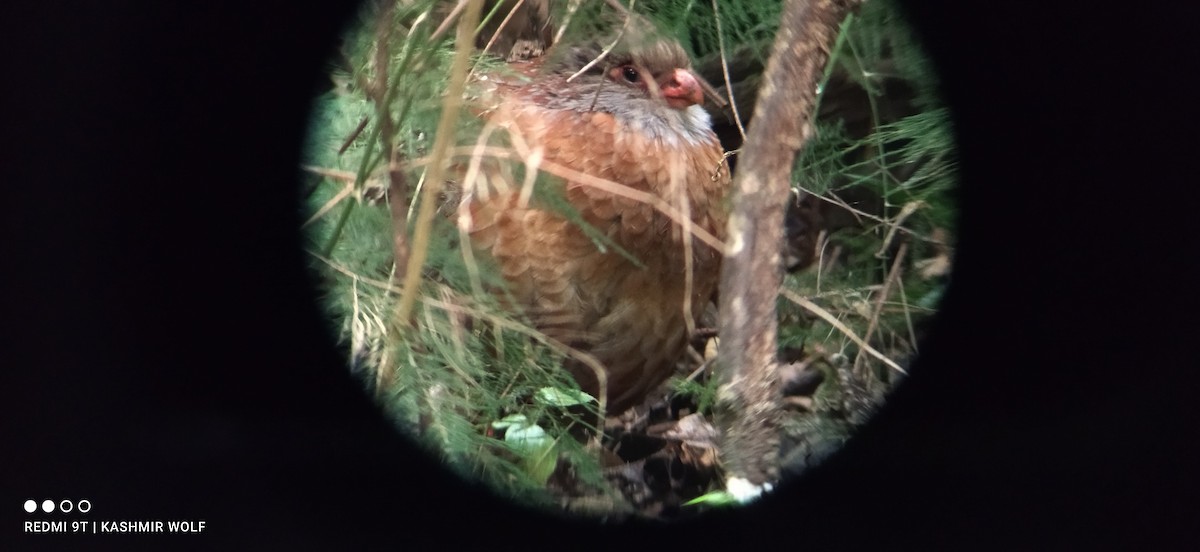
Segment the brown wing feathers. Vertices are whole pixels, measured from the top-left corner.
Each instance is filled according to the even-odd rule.
[[[469,233],[473,246],[495,258],[515,300],[537,326],[550,337],[589,352],[607,368],[609,412],[617,412],[635,404],[671,374],[687,343],[687,317],[697,318],[716,289],[720,254],[698,240],[693,240],[692,312],[684,314],[685,254],[680,226],[650,205],[579,182],[552,180],[547,185],[562,186],[563,195],[586,223],[640,261],[636,264],[610,247],[601,249],[585,231],[563,214],[534,200],[523,205],[518,199],[522,183],[508,183],[506,193],[494,186],[485,193],[475,192],[463,195],[472,216]],[[522,86],[501,87],[500,107],[488,117],[532,149],[541,148],[545,161],[657,196],[672,206],[681,201],[677,185],[684,185],[692,222],[720,239],[724,234],[724,199],[729,187],[728,173],[721,169],[722,150],[707,125],[696,130],[693,114],[657,103],[637,86],[606,80],[607,73],[591,74],[569,83],[559,67]],[[643,43],[646,49],[618,55],[610,61],[630,60],[655,73],[688,68],[687,60],[678,45],[656,40]],[[599,392],[592,371],[569,361],[566,366],[587,392]],[[592,106],[582,99],[600,86],[605,95]],[[672,166],[678,173],[672,187]]]

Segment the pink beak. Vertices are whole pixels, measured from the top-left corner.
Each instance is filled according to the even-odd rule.
[[[702,105],[704,96],[698,81],[687,69],[675,69],[660,86],[660,90],[670,106],[681,110],[692,105]]]

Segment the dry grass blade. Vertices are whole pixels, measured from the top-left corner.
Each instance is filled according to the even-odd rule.
[[[407,214],[408,194],[408,187],[407,178],[400,168],[400,150],[393,150],[390,158],[388,171],[389,183],[387,194],[387,201],[392,227],[393,271],[393,277],[395,277],[394,267],[407,265],[408,258]]]
[[[790,290],[785,289],[781,292],[787,299],[821,318],[831,325],[860,347],[860,349],[873,356],[900,373],[907,375],[906,371],[898,364],[872,347],[861,338],[851,329],[822,307]]]
[[[899,221],[892,221],[857,209],[838,197],[832,192],[825,194],[819,194],[798,185],[795,190],[804,192],[807,197],[813,197],[817,199],[837,206],[858,217],[872,220],[881,224],[889,226],[892,230],[902,232],[918,240],[939,245],[947,245],[944,240],[922,234],[899,224]]]
[[[317,167],[303,166],[303,170],[335,180],[346,182],[345,187],[332,198],[324,204],[308,219],[301,225],[301,229],[305,228],[320,219],[347,197],[354,192],[354,183],[356,178],[356,174],[346,171],[342,171]]]
[[[574,170],[550,161],[542,161],[539,166],[542,171],[576,184],[593,187],[606,192],[647,204],[681,226],[686,225],[684,216],[669,203],[657,196],[608,180]],[[472,147],[452,148],[448,153],[454,157],[465,157],[480,153],[494,158],[523,160],[521,153],[512,149],[490,146],[479,149]],[[698,226],[690,225],[690,233],[701,241],[719,251],[724,251],[724,244],[709,232]],[[431,163],[430,157],[411,162],[412,167]]]
[[[906,219],[920,208],[925,206],[925,203],[921,201],[912,201],[905,204],[902,208],[899,214],[895,217],[894,222],[890,223],[888,232],[879,249],[875,254],[875,258],[884,258],[887,250],[890,246],[897,232],[901,228],[901,225]]]
[[[512,330],[518,333],[532,338],[555,351],[579,361],[593,371],[598,379],[598,396],[600,417],[597,427],[603,427],[603,418],[606,407],[607,385],[607,373],[605,369],[595,357],[583,351],[566,345],[547,336],[540,331],[527,325],[507,319],[485,311],[422,296],[421,302],[426,305],[436,307],[447,312],[462,314],[488,321],[498,327]]]
[[[693,315],[694,263],[693,252],[691,207],[686,185],[684,181],[682,161],[679,157],[673,157],[670,169],[670,187],[678,204],[678,209],[681,215],[681,239],[683,251],[684,267],[684,291],[682,307],[686,330],[686,335],[690,336],[696,333],[695,319]]]
[[[321,218],[340,203],[344,199],[353,193],[354,189],[353,182],[349,182],[333,197],[320,208],[308,219],[300,226],[302,230]]]
[[[421,296],[417,300],[424,305],[434,307],[449,313],[459,314],[486,321],[499,329],[510,330],[533,339],[555,351],[578,361],[593,371],[598,379],[599,420],[596,427],[602,428],[607,396],[607,372],[595,357],[583,351],[564,344],[551,338],[535,328],[517,321],[506,318],[485,310],[468,306],[466,299],[454,295],[452,291],[443,286],[441,290],[444,297],[453,298],[464,304],[451,303],[448,299],[437,299]],[[355,284],[364,283],[387,292],[395,291],[395,287],[391,282],[363,276],[334,261],[315,252],[308,250],[309,254],[334,270],[352,279]]]
[[[470,57],[473,50],[473,32],[479,21],[482,0],[469,0],[467,11],[460,19],[456,41],[456,53],[451,66],[450,80],[436,134],[435,142],[430,156],[431,162],[424,188],[422,192],[423,197],[417,217],[409,259],[403,280],[401,299],[396,309],[393,327],[396,332],[409,325],[409,317],[417,296],[421,272],[428,254],[428,245],[438,192],[444,179],[446,154],[451,142],[461,109]]]
[[[473,290],[478,296],[483,294],[482,280],[469,237],[469,232],[473,224],[468,202],[461,200],[456,210],[457,218],[456,226],[459,234],[459,248],[463,259],[468,271],[469,280]],[[488,122],[480,133],[477,139],[474,152],[471,157],[463,182],[472,187],[464,193],[486,195],[488,191],[488,185],[474,186],[479,180],[483,156],[481,152],[497,127],[494,123]]]

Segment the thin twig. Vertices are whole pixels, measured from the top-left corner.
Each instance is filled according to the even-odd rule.
[[[797,186],[796,188],[806,193],[807,195],[828,203],[835,205],[859,217],[866,218],[885,225],[891,226],[895,226],[897,230],[907,235],[924,242],[941,245],[948,245],[945,241],[924,235],[910,228],[899,225],[892,221],[863,211],[855,208],[831,193],[832,198],[824,195],[813,192],[802,186]]]
[[[582,4],[582,0],[570,0],[568,3],[568,8],[563,20],[562,24],[557,31],[554,37],[553,42],[556,44],[560,42],[567,28],[570,24],[576,12]]]
[[[586,64],[580,69],[566,79],[566,82],[570,82],[587,71],[606,58],[619,42],[626,31],[631,20],[630,12],[624,11],[624,19],[620,28],[611,44],[604,48],[598,56]]]
[[[443,34],[447,32],[450,27],[458,18],[471,0],[460,0],[442,22],[428,38],[429,43],[433,43],[440,39]]]
[[[902,270],[902,262],[907,252],[908,243],[902,242],[893,263],[882,289],[876,298],[874,309],[864,336],[864,341],[869,341],[877,328],[880,316],[883,310],[883,303],[887,298],[894,283],[898,280]],[[861,378],[861,369],[864,357],[861,349],[855,359],[853,371]]]
[[[356,127],[347,137],[337,151],[337,155],[340,156],[349,148],[366,127],[369,121],[369,117],[364,116]]]
[[[728,67],[720,16],[718,10],[718,0],[712,0],[712,5],[716,24],[720,59],[729,102],[733,115],[743,143],[746,141],[746,134],[733,93],[733,88]]]
[[[816,271],[816,282],[815,289],[817,293],[821,293],[822,277],[826,267],[825,251],[830,242],[827,229],[821,229],[817,234],[816,243],[820,245],[817,249],[818,257],[816,261],[817,268]]]
[[[518,0],[501,22],[484,47],[482,51],[486,53],[489,51],[512,18],[522,6],[526,0]]]

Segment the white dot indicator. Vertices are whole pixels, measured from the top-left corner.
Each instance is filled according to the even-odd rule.
[[[55,505],[53,501],[48,499],[43,501],[42,506],[43,511],[47,513],[53,512]]]
[[[32,513],[36,510],[37,506],[36,501],[30,499],[25,501],[24,508],[27,513]]]

